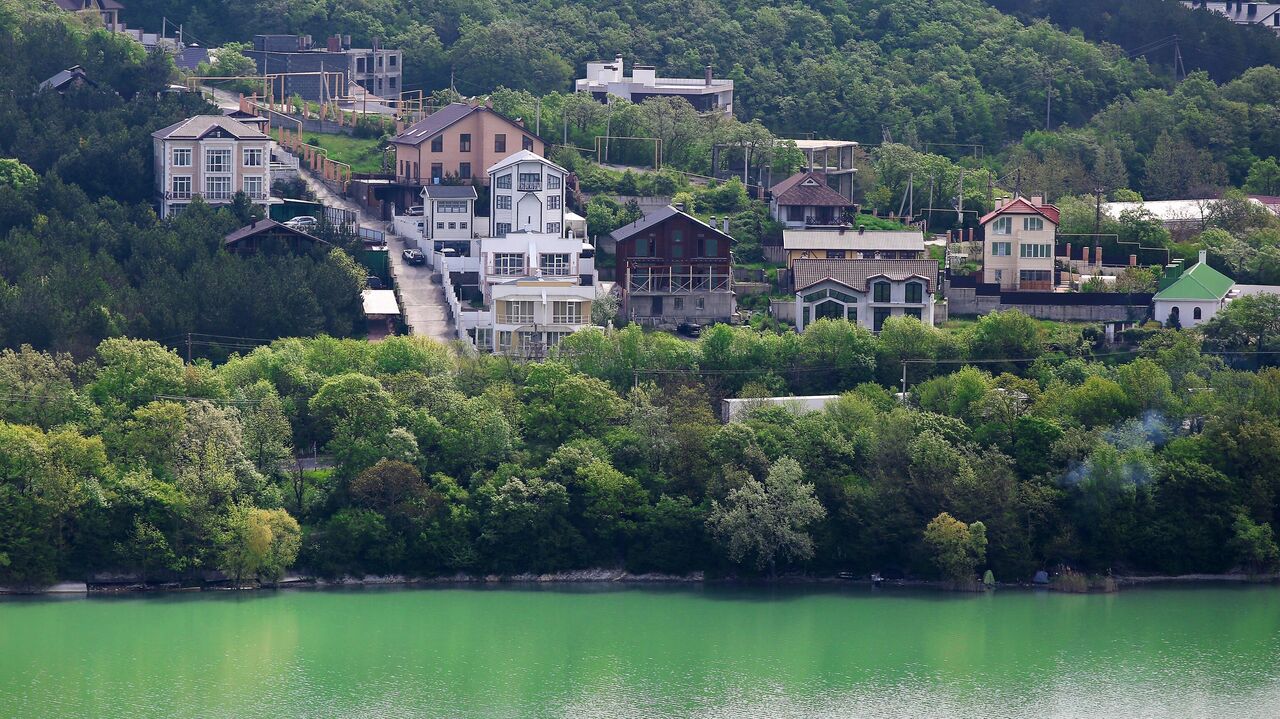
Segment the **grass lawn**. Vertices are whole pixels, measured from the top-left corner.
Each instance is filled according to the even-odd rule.
[[[350,165],[354,173],[377,173],[382,171],[382,160],[383,154],[380,148],[382,141],[377,138],[357,138],[343,134],[326,134],[310,132],[303,135],[304,141],[326,149],[330,158]]]

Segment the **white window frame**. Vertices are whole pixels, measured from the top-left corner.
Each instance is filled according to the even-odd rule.
[[[1020,243],[1019,248],[1020,258],[1027,259],[1044,259],[1052,257],[1052,245],[1045,243]]]
[[[1006,241],[997,241],[992,243],[992,257],[1007,257],[1012,256],[1012,242]]]
[[[559,175],[553,174],[548,174],[546,178],[546,183],[547,189],[560,189],[561,185],[561,179]]]
[[[569,253],[542,253],[539,259],[539,263],[543,275],[548,276],[568,276],[570,273],[571,263]]]
[[[552,308],[553,312],[552,321],[553,324],[569,324],[574,325],[582,323],[582,311],[581,302],[577,301],[552,301]]]
[[[263,167],[265,154],[262,148],[242,148],[242,162],[244,167]]]
[[[552,195],[547,198],[547,209],[552,210],[556,209],[560,209],[561,205],[561,199],[559,195]]]
[[[495,181],[495,187],[498,189],[511,189],[512,176],[509,172],[508,174],[498,176]]]
[[[263,197],[265,184],[261,176],[246,176],[242,178],[242,191],[252,199],[260,199]],[[250,186],[252,184],[257,186],[251,190]]]
[[[216,173],[229,173],[232,169],[232,150],[229,148],[206,148],[205,153],[205,164],[204,168],[205,172]],[[225,163],[221,162],[215,163],[214,160],[215,156],[220,159],[225,156]]]
[[[1023,217],[1023,231],[1042,231],[1044,228],[1044,220],[1040,217]]]
[[[501,276],[521,276],[525,274],[526,269],[525,255],[521,253],[494,253],[494,274]]]
[[[235,192],[231,175],[219,175],[205,177],[205,193],[208,199],[218,200],[229,199]],[[226,190],[215,189],[213,186],[214,183],[224,186]]]
[[[512,209],[512,196],[500,194],[496,195],[495,208],[499,210],[508,210]]]
[[[998,235],[1008,235],[1012,234],[1012,218],[1008,216],[995,218],[991,224],[993,234]]]
[[[548,222],[546,225],[546,233],[559,234],[561,231],[561,222]]]
[[[194,154],[192,148],[173,148],[171,158],[171,167],[177,167],[188,168],[192,167]],[[184,158],[186,162],[180,161],[180,157]]]
[[[495,225],[495,234],[499,237],[504,237],[511,232],[511,223],[505,222],[497,222]]]
[[[189,175],[179,175],[171,177],[171,182],[170,189],[172,197],[183,199],[192,197],[193,188],[193,178]],[[185,187],[185,191],[178,188],[181,180]]]
[[[532,324],[534,321],[534,315],[535,309],[533,300],[505,300],[506,311],[504,315],[499,316],[498,321],[504,324]]]

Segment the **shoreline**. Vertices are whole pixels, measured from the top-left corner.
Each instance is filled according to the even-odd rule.
[[[288,575],[276,583],[261,584],[255,583],[236,587],[224,582],[184,585],[180,582],[107,581],[103,582],[62,582],[37,590],[22,590],[0,587],[0,596],[91,596],[172,593],[251,591],[282,589],[332,589],[366,587],[500,587],[504,585],[581,585],[592,584],[775,587],[834,586],[928,590],[947,593],[972,594],[987,590],[979,583],[961,588],[949,581],[905,579],[875,581],[863,577],[788,575],[774,578],[708,577],[702,572],[680,575],[653,573],[634,574],[623,570],[592,569],[547,573],[521,573],[509,575],[460,573],[430,577],[413,577],[402,575],[371,575],[330,579],[301,575]],[[1225,584],[1232,585],[1280,583],[1280,572],[1260,575],[1198,573],[1183,575],[1115,575],[1113,589],[1105,590],[1092,587],[1085,591],[1074,591],[1047,584],[1024,582],[997,583],[991,589],[1049,591],[1057,593],[1114,593],[1123,588],[1168,585]]]

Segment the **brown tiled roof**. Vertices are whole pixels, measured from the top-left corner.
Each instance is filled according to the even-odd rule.
[[[411,125],[390,140],[391,143],[417,146],[438,134],[452,125],[476,112],[489,112],[495,117],[507,123],[520,132],[528,132],[522,125],[483,105],[474,106],[467,103],[452,103]]]
[[[302,231],[290,227],[270,219],[262,219],[234,231],[224,237],[224,244],[228,246],[235,244],[247,238],[261,234],[268,233],[276,235],[293,235],[314,242],[329,244],[328,242]]]
[[[249,140],[265,140],[269,137],[250,125],[242,123],[231,117],[220,115],[198,115],[186,119],[152,133],[152,137],[164,139],[197,140],[215,128],[219,128],[236,139]]]
[[[774,199],[781,205],[820,206],[849,207],[853,205],[844,196],[829,187],[824,173],[816,171],[798,173],[775,185],[771,189]],[[811,178],[814,183],[805,184]]]
[[[856,290],[868,291],[870,278],[884,276],[891,280],[904,280],[912,276],[919,276],[927,280],[929,292],[935,287],[939,268],[937,260],[871,259],[797,259],[793,265],[794,286],[798,292],[829,278]]]

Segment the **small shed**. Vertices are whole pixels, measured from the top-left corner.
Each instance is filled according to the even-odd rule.
[[[396,326],[401,314],[394,290],[385,290],[364,289],[362,293],[362,300],[367,322],[368,337],[369,341],[376,341],[395,333]]]

